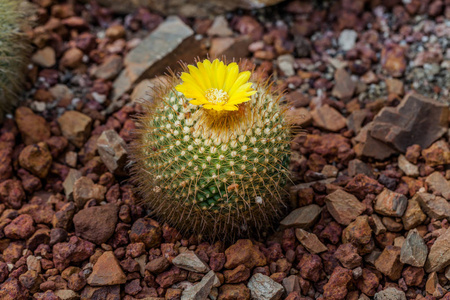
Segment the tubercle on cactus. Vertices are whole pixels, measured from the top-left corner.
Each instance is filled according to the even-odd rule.
[[[144,203],[148,204],[154,214],[184,232],[200,233],[209,238],[233,239],[236,237],[252,233],[259,235],[263,229],[267,229],[278,216],[285,205],[284,201],[286,194],[284,187],[289,179],[287,167],[290,153],[290,126],[285,122],[284,115],[286,109],[279,106],[281,94],[273,93],[268,81],[257,80],[251,84],[255,91],[249,100],[238,104],[238,110],[222,110],[208,109],[189,103],[189,99],[174,89],[181,80],[172,72],[154,91],[154,100],[141,103],[146,112],[138,117],[135,140],[131,147],[131,155],[133,163],[132,172],[136,181]],[[184,71],[188,70],[184,64]]]

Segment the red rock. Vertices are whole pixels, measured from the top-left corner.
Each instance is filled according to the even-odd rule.
[[[358,289],[359,289],[365,294],[370,297],[373,297],[377,291],[379,284],[379,279],[376,274],[371,271],[371,270],[364,268],[362,272],[362,276],[358,279],[357,284]]]
[[[84,176],[77,179],[74,184],[73,189],[73,196],[75,204],[79,208],[84,207],[87,201],[94,199],[98,204],[102,201],[106,192],[106,187],[94,183],[90,178]]]
[[[225,283],[240,283],[245,281],[249,279],[250,277],[250,269],[241,264],[239,266],[232,270],[225,270],[223,274],[225,279]]]
[[[24,169],[19,169],[17,173],[20,178],[21,178],[24,189],[29,193],[32,194],[33,192],[42,188],[42,184],[40,179],[38,177],[34,176],[28,172]]]
[[[384,187],[375,180],[363,174],[358,174],[348,182],[345,188],[346,191],[356,196],[360,199],[364,199],[367,194],[378,194],[382,191]]]
[[[57,269],[61,271],[65,269],[72,261],[76,263],[81,262],[87,259],[94,254],[95,245],[89,242],[78,238],[74,236],[70,238],[69,242],[63,243],[58,243],[53,246],[53,261]]]
[[[226,257],[224,253],[213,253],[210,258],[209,265],[212,271],[217,272],[221,270],[224,266],[226,261]]]
[[[383,47],[381,55],[381,63],[384,69],[391,75],[395,77],[399,77],[403,75],[407,64],[405,56],[405,49],[401,46],[394,44],[388,44]]]
[[[323,267],[321,259],[319,256],[306,253],[302,257],[297,267],[300,271],[300,275],[305,279],[310,280],[314,282],[316,282],[319,280],[321,273]]]
[[[145,218],[137,219],[132,226],[129,236],[132,243],[140,242],[144,243],[147,249],[159,246],[161,243],[162,231],[160,225],[155,221],[151,219]]]
[[[356,82],[353,81],[350,76],[345,70],[344,68],[339,68],[341,69],[337,69],[334,75],[334,78],[336,82],[335,86],[332,91],[332,95],[342,100],[349,100],[353,95],[355,91],[356,87]]]
[[[12,177],[13,171],[12,164],[12,148],[8,147],[3,147],[1,141],[0,144],[0,182],[1,182],[8,179]]]
[[[186,279],[187,277],[187,271],[183,270],[180,269],[176,267],[172,267],[171,269],[160,274],[156,277],[156,282],[163,288],[167,288],[172,285],[178,282],[180,282]]]
[[[15,278],[10,278],[2,284],[0,286],[0,299],[7,300],[24,300],[28,299],[29,294],[27,289],[23,288],[19,281]]]
[[[344,244],[350,242],[357,246],[362,246],[370,243],[372,236],[372,230],[369,224],[367,216],[363,215],[356,218],[356,220],[348,225],[344,230],[342,236],[342,240]]]
[[[346,119],[336,110],[327,104],[316,109],[310,112],[313,120],[313,124],[316,126],[326,130],[335,132],[343,129],[346,125]]]
[[[32,110],[26,107],[20,107],[16,109],[15,116],[15,120],[23,140],[26,145],[35,144],[44,141],[49,138],[51,134],[49,125],[43,117],[34,114]]]
[[[66,111],[62,116],[57,119],[57,121],[61,129],[63,136],[67,138],[69,142],[80,148],[83,146],[86,140],[90,135],[92,119],[88,116],[79,112],[75,111]],[[96,138],[95,141],[96,144]]]
[[[79,49],[75,47],[68,49],[63,55],[59,62],[61,67],[68,68],[75,68],[79,67],[82,63],[83,56],[83,52]]]
[[[29,145],[22,150],[19,156],[19,162],[22,167],[30,172],[40,178],[45,178],[49,172],[52,162],[52,157],[49,151],[46,143],[39,143],[37,144]]]
[[[22,205],[22,201],[25,200],[26,196],[22,186],[21,182],[17,180],[10,179],[0,183],[0,201],[5,204],[9,207],[11,207],[15,209],[19,209]]]
[[[234,26],[235,29],[243,35],[247,35],[251,36],[253,40],[260,40],[262,36],[264,30],[261,24],[259,24],[257,20],[250,16],[241,16],[243,17],[239,17],[239,18]]]
[[[225,251],[226,259],[225,268],[229,269],[233,269],[239,265],[244,264],[248,268],[252,268],[256,266],[264,266],[266,263],[266,259],[264,255],[260,251],[257,246],[253,244],[250,240],[243,240],[238,240],[238,241],[227,249]]]
[[[87,279],[87,283],[92,286],[98,286],[113,285],[122,284],[126,282],[126,277],[121,268],[117,260],[112,251],[106,251],[99,257],[97,261],[94,265],[91,275]]]
[[[73,202],[70,202],[63,205],[59,211],[55,213],[53,217],[52,222],[53,227],[57,228],[61,228],[65,230],[68,230],[72,223],[73,217],[75,213],[75,206]]]
[[[326,285],[323,287],[324,291],[323,295],[325,300],[337,300],[346,299],[347,294],[348,292],[347,288],[352,279],[352,271],[338,266],[339,267],[335,268]]]
[[[14,239],[25,239],[29,237],[34,233],[35,229],[33,220],[31,216],[26,214],[23,214],[14,219],[13,221],[4,228],[4,232],[6,237]]]
[[[357,248],[350,243],[346,243],[339,246],[334,255],[341,263],[345,268],[352,269],[361,265],[362,260],[361,256],[357,253]]]
[[[429,148],[422,150],[422,155],[425,160],[427,165],[432,166],[436,166],[450,163],[450,150],[448,144],[444,141],[440,140],[430,146]]]
[[[401,248],[394,246],[387,246],[375,262],[375,267],[381,272],[387,276],[392,280],[397,280],[401,277],[401,273],[403,268],[403,263],[400,262],[400,254]]]
[[[411,266],[407,266],[402,272],[402,276],[408,286],[418,286],[421,284],[425,274],[424,268],[420,268]]]
[[[326,204],[328,210],[335,220],[340,224],[347,225],[351,222],[365,210],[365,205],[360,202],[356,197],[339,189],[334,192],[328,195],[325,199]]]
[[[219,291],[218,300],[250,300],[250,290],[243,284],[223,284],[225,285],[221,285]]]

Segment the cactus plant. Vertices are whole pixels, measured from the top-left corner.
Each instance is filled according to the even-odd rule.
[[[27,27],[31,8],[26,4],[22,4],[22,1],[16,0],[1,0],[0,3],[0,122],[6,111],[7,113],[18,100],[18,93],[24,81],[26,69],[31,47],[23,30]]]
[[[143,197],[143,201],[149,205],[154,214],[184,232],[189,231],[211,238],[231,239],[253,233],[260,234],[272,224],[284,207],[285,185],[289,177],[287,169],[290,150],[290,132],[284,116],[285,109],[279,106],[280,94],[273,91],[266,81],[251,79],[252,71],[240,72],[239,65],[235,62],[228,64],[218,60],[211,62],[207,59],[194,65],[184,65],[184,71],[179,78],[173,72],[163,81],[154,94],[153,101],[142,102],[145,112],[137,118],[137,127],[135,140],[131,148],[134,178]]]

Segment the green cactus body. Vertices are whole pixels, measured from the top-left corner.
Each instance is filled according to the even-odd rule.
[[[22,1],[14,0],[1,0],[0,3],[0,122],[5,112],[9,111],[13,105],[17,102],[17,95],[24,81],[27,64],[30,52],[30,45],[26,35],[23,31],[28,24],[28,19],[27,17],[30,13],[30,9],[27,5],[22,5]]]
[[[147,103],[142,104],[149,110],[138,121],[139,128],[137,142],[133,148],[136,165],[134,169],[144,197],[156,214],[181,230],[189,230],[211,237],[232,237],[242,235],[246,231],[260,231],[269,226],[278,215],[283,205],[284,187],[288,179],[289,141],[289,127],[285,124],[284,114],[278,103],[279,97],[268,90],[267,85],[254,85],[256,91],[249,102],[240,104],[238,111],[218,112],[204,109],[200,106],[190,104],[184,95],[172,88],[178,81],[175,77],[166,90],[155,97],[153,104]]]

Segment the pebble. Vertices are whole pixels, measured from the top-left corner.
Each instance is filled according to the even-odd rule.
[[[56,63],[56,57],[55,50],[51,47],[48,46],[35,52],[31,58],[32,62],[44,68],[49,68],[53,67]]]
[[[121,176],[127,175],[125,168],[128,161],[128,157],[127,146],[124,140],[119,136],[115,130],[105,130],[100,136],[97,141],[97,145],[98,151],[103,162],[111,173]]]
[[[390,191],[390,190],[385,188],[376,198],[375,201],[374,210],[378,213],[385,216],[402,217],[406,209],[408,202],[407,198],[404,195]]]
[[[364,212],[366,208],[364,204],[359,201],[355,196],[340,189],[339,189],[325,197],[325,201],[328,211],[338,223],[344,225],[348,225]]]
[[[231,36],[233,35],[233,31],[229,28],[229,25],[226,19],[223,15],[219,15],[215,17],[213,22],[210,28],[206,31],[209,36],[215,36],[226,37]]]
[[[243,284],[225,284],[220,286],[219,291],[219,298],[217,299],[221,299],[225,300],[227,299],[246,300],[250,300],[251,294],[249,289]]]
[[[97,286],[114,285],[123,284],[127,281],[126,276],[122,270],[118,261],[114,255],[112,251],[106,251],[100,256],[95,264],[94,264],[91,275],[87,279],[87,283],[92,286]]]
[[[144,243],[146,249],[148,249],[159,246],[161,243],[162,231],[160,225],[155,221],[151,219],[147,218],[141,218],[136,220],[131,228],[129,235],[131,242],[136,243],[140,242]]]
[[[374,299],[375,300],[405,300],[407,299],[405,293],[402,291],[398,289],[393,287],[389,287],[375,294]]]
[[[202,279],[201,281],[192,287],[185,290],[183,292],[181,296],[181,300],[206,300],[208,297],[214,284],[214,282],[218,279],[213,271],[209,271]]]
[[[362,259],[362,257],[358,254],[357,249],[354,245],[350,243],[345,243],[347,244],[341,244],[337,249],[334,255],[341,263],[344,267],[349,269],[353,269],[361,265]]]
[[[343,68],[339,68],[341,69],[337,69],[334,75],[334,80],[335,78],[336,83],[331,93],[332,93],[333,96],[342,100],[349,100],[353,95],[356,89],[356,82],[355,82],[351,79],[350,74]]]
[[[94,77],[106,80],[111,80],[115,78],[119,74],[123,67],[123,59],[121,56],[113,54],[104,59],[101,65],[98,66],[93,73]]]
[[[97,204],[104,200],[105,194],[107,190],[104,186],[98,184],[94,184],[94,182],[88,177],[83,176],[76,180],[73,186],[73,196],[75,205],[79,208],[82,208],[86,203],[88,201],[92,199],[96,200]]]
[[[280,55],[277,59],[277,64],[279,68],[284,76],[288,77],[296,75],[295,74],[294,64],[295,60],[294,57],[290,54],[283,54],[285,55]]]
[[[22,215],[21,215],[16,218],[4,228],[4,233],[7,238],[16,239],[25,239],[29,237],[33,234],[35,230],[33,218],[30,215],[24,214]]]
[[[414,177],[418,177],[419,175],[419,167],[409,162],[404,155],[400,155],[398,159],[399,168],[408,176]]]
[[[444,177],[440,172],[436,171],[431,174],[427,177],[425,181],[428,185],[430,190],[436,195],[437,195],[441,196],[447,200],[450,200],[450,184]]]
[[[432,218],[439,219],[450,218],[450,204],[444,198],[427,193],[416,193],[413,198],[419,203],[421,208],[425,214]]]
[[[292,227],[301,228],[310,228],[315,224],[318,219],[320,215],[322,210],[319,205],[314,204],[310,204],[312,205],[305,206],[294,210],[279,223],[286,228]]]
[[[296,236],[299,242],[311,253],[315,254],[327,251],[328,249],[318,238],[314,233],[310,233],[298,227],[295,231]]]
[[[357,37],[358,39],[358,35],[354,30],[348,29],[346,29],[341,31],[338,41],[338,43],[342,50],[347,51],[348,51],[354,48]]]
[[[352,271],[341,267],[337,266],[333,271],[328,281],[323,288],[324,290],[324,299],[345,299],[348,293],[348,289],[347,289],[353,278]]]
[[[248,268],[263,266],[267,264],[266,258],[263,253],[259,250],[258,246],[254,245],[251,240],[245,239],[241,239],[231,246],[225,250],[226,259],[225,268],[228,269],[233,269],[239,265],[243,264]]]
[[[401,273],[403,268],[403,264],[400,260],[400,256],[401,248],[393,246],[387,246],[375,262],[376,269],[388,277],[392,280],[396,281],[401,277]]]
[[[24,143],[27,145],[35,144],[47,140],[51,135],[50,127],[44,118],[38,115],[34,114],[32,110],[27,107],[18,107],[15,112],[15,120],[20,133],[22,137]]]
[[[346,119],[336,110],[327,104],[311,111],[311,115],[313,120],[313,124],[318,127],[329,131],[336,132],[346,127]]]
[[[57,121],[61,129],[63,136],[67,138],[72,144],[79,148],[83,146],[90,134],[91,128],[92,119],[88,116],[79,112],[75,111],[66,111],[62,116],[57,119]]]
[[[408,232],[406,239],[401,248],[400,260],[402,263],[411,265],[417,267],[424,267],[428,253],[428,248],[417,230],[413,229]]]
[[[255,273],[250,279],[248,283],[248,287],[251,293],[251,297],[256,300],[276,300],[281,299],[283,294],[284,290],[282,285],[276,282],[269,277],[259,273]]]
[[[105,205],[90,207],[81,210],[74,216],[73,220],[75,228],[75,233],[79,236],[98,245],[106,242],[114,233],[118,219],[118,206],[114,203],[110,203]]]
[[[425,271],[428,273],[434,272],[438,272],[450,264],[450,253],[448,250],[450,246],[450,230],[446,229],[435,241],[431,247],[425,264]]]
[[[64,53],[59,62],[61,67],[67,68],[74,69],[78,67],[82,64],[83,55],[84,55],[82,51],[79,49],[75,47],[73,47],[64,52]]]
[[[409,230],[415,228],[424,222],[427,216],[424,214],[417,199],[417,197],[413,197],[413,198],[408,200],[408,204],[404,214],[402,217],[402,220],[405,230]]]
[[[64,192],[68,200],[73,198],[73,195],[74,185],[77,180],[82,177],[82,173],[79,170],[75,169],[70,169],[68,174],[66,177],[66,178],[63,183]]]
[[[0,199],[1,203],[3,203],[8,207],[10,207],[14,209],[18,209],[22,206],[22,202],[26,199],[26,195],[20,180],[9,179],[0,183]]]
[[[170,265],[170,263],[167,259],[166,257],[162,256],[151,260],[146,264],[145,269],[148,270],[153,273],[157,274],[161,273],[167,269]]]
[[[46,143],[40,142],[41,143],[26,146],[20,153],[19,158],[19,162],[21,167],[40,178],[45,178],[50,170],[52,163],[52,157],[50,152]]]
[[[191,251],[186,251],[176,256],[172,261],[173,265],[177,267],[188,271],[202,273],[207,273],[210,269],[208,265],[199,258],[195,252]]]

